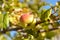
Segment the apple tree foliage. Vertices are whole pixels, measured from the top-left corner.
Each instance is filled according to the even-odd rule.
[[[52,40],[52,36],[53,37],[60,33],[60,1],[56,2],[56,5],[54,6],[51,4],[41,0],[0,0],[0,40],[10,40],[8,39],[13,40],[46,40],[44,39],[48,40],[46,39]],[[11,33],[11,31],[16,31],[16,32],[13,36],[12,38]],[[50,8],[49,9],[45,9],[44,6],[49,6]]]

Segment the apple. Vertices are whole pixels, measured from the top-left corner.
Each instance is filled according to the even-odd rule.
[[[25,14],[24,14],[20,17],[20,21],[23,23],[27,24],[32,22],[34,17],[33,14],[27,13]]]

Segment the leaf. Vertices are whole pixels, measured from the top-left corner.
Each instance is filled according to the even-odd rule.
[[[9,25],[9,14],[7,13],[5,13],[3,17],[3,28],[6,29]]]
[[[41,28],[45,30],[48,31],[49,28],[48,27],[49,23],[47,22],[43,22],[45,23],[39,24],[43,27]]]
[[[29,35],[28,38],[28,40],[35,40],[33,35]]]
[[[47,32],[46,34],[46,38],[50,39],[55,36],[55,33],[51,31],[52,32]]]
[[[54,22],[53,25],[54,28],[57,28],[60,24],[58,22]]]
[[[37,39],[38,40],[44,40],[45,37],[42,36],[40,32],[39,35]]]
[[[22,3],[21,7],[22,5],[22,9],[23,8],[27,7],[27,4],[26,3]]]
[[[52,9],[49,9],[47,10],[43,13],[41,13],[41,17],[40,17],[42,21],[47,21],[49,19],[50,21],[50,17]]]
[[[56,5],[60,6],[60,2],[59,0],[56,4]]]
[[[29,4],[29,6],[31,9],[36,11],[37,9],[38,11],[38,6],[35,4]]]
[[[3,2],[3,0],[0,0],[0,6]]]
[[[42,16],[46,10],[47,9],[41,9],[43,10],[39,10],[39,16],[42,20]]]
[[[3,28],[3,15],[4,14],[0,13],[0,28]]]

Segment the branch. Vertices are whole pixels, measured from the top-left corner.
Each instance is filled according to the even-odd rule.
[[[24,28],[8,28],[8,29],[0,31],[0,33],[4,33],[8,31],[16,31],[20,30],[20,32],[24,32],[26,31],[22,29]],[[60,29],[60,25],[59,27],[50,29],[47,31],[48,30],[43,30],[43,31],[41,30],[37,31],[41,33],[44,32],[54,31],[55,30]]]
[[[10,28],[9,26],[9,28],[1,30],[0,31],[2,33],[4,33],[8,31],[15,31],[19,30],[23,31],[22,28]]]
[[[41,31],[41,30],[38,32],[42,32],[40,33],[45,32],[53,31],[59,29],[60,29],[60,28],[54,28],[50,29],[48,31],[46,30]]]

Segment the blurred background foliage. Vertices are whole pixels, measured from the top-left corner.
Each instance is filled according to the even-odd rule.
[[[60,26],[60,1],[56,2],[56,5],[53,6],[52,4],[45,2],[45,0],[0,0],[0,40],[49,40],[47,39],[51,40],[55,40],[51,38],[53,38],[53,37],[59,34],[60,34],[60,28],[59,30]],[[25,13],[32,13],[34,16],[33,22],[29,24],[25,25],[21,23],[20,24],[19,17],[23,14]],[[51,8],[48,9],[44,8],[45,6],[49,6]],[[56,28],[58,30],[53,30]],[[51,30],[53,31],[50,31]]]

